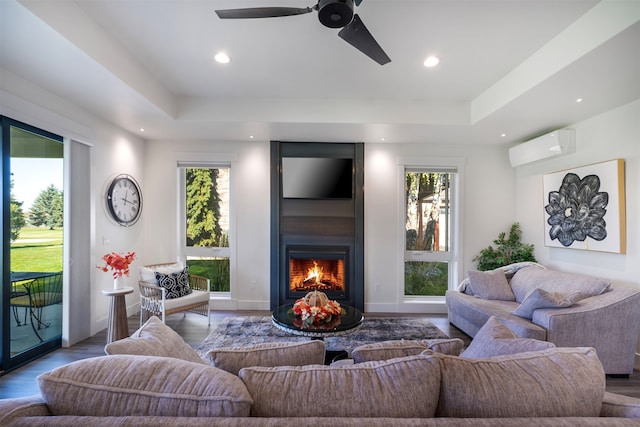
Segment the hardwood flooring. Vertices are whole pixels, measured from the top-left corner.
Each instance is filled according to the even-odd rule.
[[[8,373],[0,377],[0,399],[34,395],[40,393],[35,379],[38,375],[62,365],[78,360],[104,355],[104,347],[106,340],[106,329],[89,338],[69,348],[62,348],[54,351],[26,365]],[[212,313],[210,327],[204,317],[188,313],[185,318],[180,314],[169,316],[166,323],[183,337],[185,341],[194,347],[198,346],[224,317],[252,315],[270,315],[268,311],[217,311]],[[629,396],[640,398],[640,371],[636,370],[630,378],[613,378],[607,377],[607,391]],[[471,340],[468,336],[449,323],[446,315],[411,315],[429,320],[450,337],[463,339],[465,346],[469,344]],[[139,316],[131,316],[128,321],[130,333],[134,331],[139,327]],[[376,313],[364,315],[369,317],[408,316],[405,314],[394,314]]]

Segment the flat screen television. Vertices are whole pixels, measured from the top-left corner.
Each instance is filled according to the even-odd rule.
[[[282,157],[282,197],[289,199],[351,199],[353,191],[353,160],[348,158]]]

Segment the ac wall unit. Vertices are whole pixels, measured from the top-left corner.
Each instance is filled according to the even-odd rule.
[[[512,167],[520,166],[529,163],[548,158],[567,154],[574,153],[576,149],[575,144],[575,129],[560,129],[541,136],[520,144],[509,149],[509,156]]]

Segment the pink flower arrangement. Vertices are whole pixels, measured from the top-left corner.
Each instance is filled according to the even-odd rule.
[[[323,324],[330,324],[336,317],[339,322],[339,316],[344,313],[338,302],[329,300],[327,302],[325,306],[311,306],[305,302],[305,298],[303,298],[296,301],[292,309],[292,313],[306,325],[310,325],[319,326]]]
[[[125,255],[114,252],[102,256],[102,260],[106,263],[102,266],[95,266],[100,269],[104,272],[112,271],[113,278],[116,279],[124,275],[129,276],[130,272],[129,267],[131,263],[135,260],[135,252],[127,252]]]

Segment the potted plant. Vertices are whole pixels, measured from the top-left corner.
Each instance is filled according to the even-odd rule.
[[[536,262],[534,255],[534,244],[526,244],[521,242],[521,230],[518,222],[511,225],[508,238],[506,238],[506,233],[502,232],[493,242],[496,248],[490,246],[480,251],[480,253],[472,260],[478,262],[477,269],[481,271],[492,270],[496,268],[514,263],[527,261]]]

